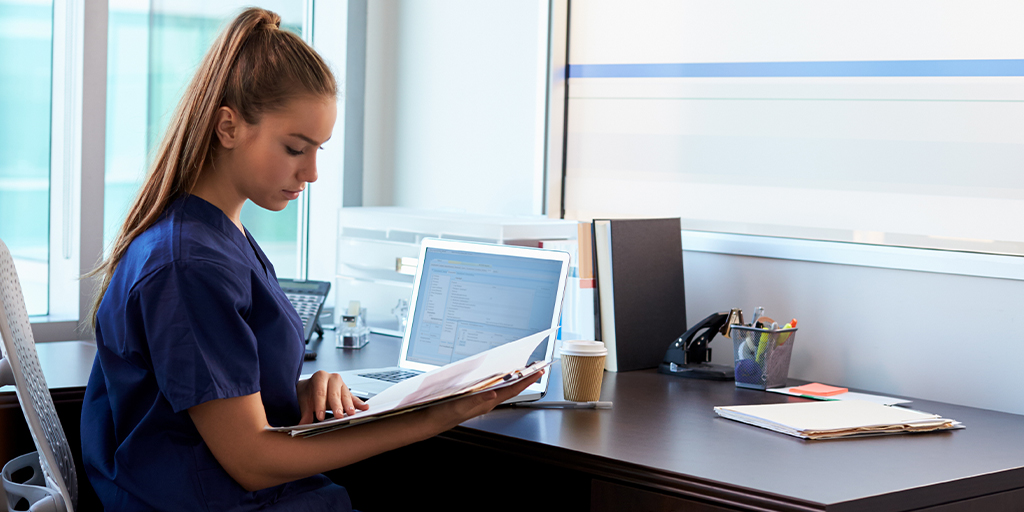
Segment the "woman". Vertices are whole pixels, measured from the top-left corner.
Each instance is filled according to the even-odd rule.
[[[301,322],[278,285],[273,266],[239,220],[246,199],[266,209],[280,211],[317,177],[316,151],[331,135],[336,117],[336,82],[321,58],[295,35],[279,29],[280,17],[268,11],[252,8],[239,15],[218,39],[204,59],[174,115],[151,170],[120,231],[110,255],[97,270],[104,280],[94,308],[97,354],[86,393],[82,419],[83,455],[88,476],[107,510],[342,510],[350,508],[347,492],[319,473],[430,437],[488,410],[526,388],[535,378],[504,390],[478,395],[401,416],[306,439],[264,431],[266,425],[288,425],[322,419],[328,408],[338,417],[368,407],[350,394],[338,375],[319,372],[306,381],[298,381],[304,347]]]

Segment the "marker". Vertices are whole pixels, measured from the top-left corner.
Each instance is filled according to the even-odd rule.
[[[788,339],[791,333],[788,332],[780,334],[779,339],[777,345],[780,346],[784,344]],[[785,329],[790,329],[795,328],[797,324],[797,320],[794,318],[782,328]]]
[[[757,362],[762,364],[768,347],[769,333],[776,333],[779,329],[778,325],[774,320],[768,328],[768,332],[762,333],[759,341],[757,355]]]

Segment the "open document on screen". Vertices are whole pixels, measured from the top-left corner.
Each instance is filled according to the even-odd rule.
[[[407,359],[411,361],[436,365],[447,364],[541,331],[551,327],[551,315],[558,293],[560,263],[556,261],[497,255],[489,255],[452,250],[432,248],[426,251],[418,298],[419,305],[412,320]],[[530,360],[543,360],[546,352],[546,340],[535,351]]]

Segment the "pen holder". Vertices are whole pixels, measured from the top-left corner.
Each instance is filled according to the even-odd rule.
[[[763,390],[776,387],[784,386],[788,377],[788,371],[797,328],[771,330],[733,325],[730,332],[734,345],[735,367],[735,386]]]

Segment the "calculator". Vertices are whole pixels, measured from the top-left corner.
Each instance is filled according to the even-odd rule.
[[[321,313],[325,299],[330,289],[330,283],[325,281],[298,280],[278,278],[279,285],[298,313],[303,325],[304,335],[304,340],[308,343],[314,330],[322,338],[323,331],[319,324],[318,319]]]

